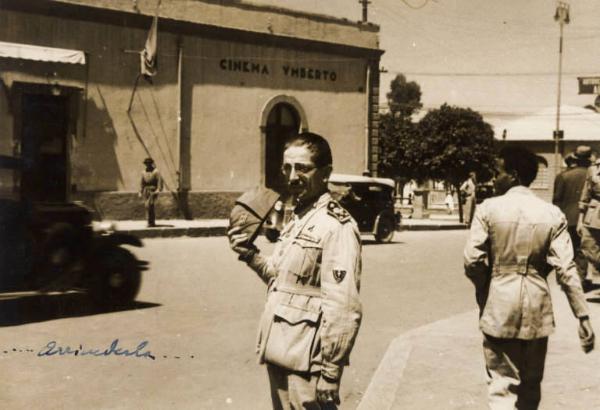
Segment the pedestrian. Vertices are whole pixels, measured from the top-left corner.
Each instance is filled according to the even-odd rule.
[[[576,150],[565,159],[568,167],[566,170],[557,175],[554,182],[553,203],[559,207],[566,216],[568,227],[568,232],[570,236],[574,251],[574,258],[584,291],[588,290],[592,283],[586,278],[587,272],[587,262],[585,257],[581,250],[581,236],[579,235],[577,227],[579,219],[579,203],[586,178],[587,172],[587,168],[591,165],[590,158],[592,152],[590,146],[577,146]]]
[[[231,248],[253,269],[268,287],[267,301],[260,321],[257,348],[260,363],[266,364],[270,385],[273,409],[336,409],[339,402],[339,388],[344,367],[348,365],[351,351],[361,323],[362,309],[359,297],[361,266],[361,245],[359,232],[354,219],[330,196],[327,183],[332,170],[331,148],[324,138],[316,134],[305,132],[289,140],[285,145],[282,170],[294,207],[293,216],[283,230],[272,255],[264,258],[256,247],[247,243],[247,234],[241,233],[239,227],[228,230]]]
[[[464,204],[463,209],[464,221],[468,227],[470,225],[474,214],[476,202],[476,172],[469,172],[469,175],[466,181],[464,181],[460,188],[460,194],[462,203]]]
[[[507,146],[500,151],[495,182],[497,197],[487,199],[479,205],[476,211],[464,252],[465,273],[475,286],[477,303],[480,309],[479,326],[483,334],[483,348],[487,374],[489,407],[493,409],[537,409],[541,398],[541,389],[548,338],[555,327],[547,277],[553,269],[574,314],[579,320],[579,336],[582,349],[587,353],[594,348],[594,335],[589,319],[588,308],[573,259],[573,250],[567,230],[567,220],[559,208],[538,198],[528,187],[535,178],[538,170],[538,158],[525,148]]]
[[[579,204],[579,216],[576,229],[581,238],[581,251],[585,257],[588,263],[588,269],[592,277],[597,277],[600,267],[600,159],[597,159],[587,170]],[[585,283],[590,288],[592,288],[592,281]],[[593,152],[590,156],[594,157]]]
[[[140,187],[139,196],[143,198],[146,212],[147,226],[152,227],[156,226],[155,219],[155,204],[158,194],[163,188],[163,180],[152,158],[146,158],[143,162],[145,166],[145,169],[142,173]]]
[[[446,209],[448,214],[452,214],[452,213],[454,209],[454,199],[451,191],[448,191],[444,201],[446,206]]]

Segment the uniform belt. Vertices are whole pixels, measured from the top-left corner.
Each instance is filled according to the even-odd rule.
[[[277,284],[274,290],[286,293],[306,296],[315,297],[321,297],[321,291],[320,287],[310,286],[297,286],[285,284],[281,285],[282,284]]]
[[[530,265],[508,265],[506,266],[495,266],[492,272],[492,276],[496,276],[513,273],[518,274],[524,276],[531,274],[539,274],[538,270],[534,267]]]

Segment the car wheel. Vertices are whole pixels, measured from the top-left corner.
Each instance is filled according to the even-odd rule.
[[[130,252],[123,248],[117,247],[101,255],[101,260],[96,261],[97,267],[91,279],[89,287],[89,292],[90,296],[94,302],[102,306],[111,307],[115,307],[127,304],[132,302],[138,294],[141,283],[141,270],[137,258]]]
[[[395,222],[393,217],[385,215],[381,215],[379,219],[377,226],[377,230],[375,234],[375,238],[377,242],[382,243],[388,243],[392,241],[394,235],[395,229]]]

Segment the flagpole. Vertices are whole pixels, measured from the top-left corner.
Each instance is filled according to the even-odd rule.
[[[183,166],[182,139],[182,61],[183,49],[182,38],[179,36],[177,43],[178,60],[177,73],[177,124],[176,122],[177,130],[177,141],[178,163],[177,177],[178,181],[177,190],[181,191],[183,187]]]
[[[132,92],[129,103],[129,105],[127,110],[128,114],[131,110],[134,98],[134,96],[136,92],[141,74],[137,74],[136,78]]]

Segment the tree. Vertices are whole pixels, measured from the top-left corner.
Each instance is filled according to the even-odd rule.
[[[407,119],[421,108],[422,108],[422,104],[420,101],[422,92],[419,85],[415,82],[407,82],[406,77],[402,74],[398,74],[390,85],[390,91],[387,95],[388,105],[391,113],[393,114],[400,115],[403,119]]]
[[[391,82],[390,90],[387,94],[389,113],[382,114],[380,118],[379,134],[380,138],[380,162],[378,166],[378,173],[382,176],[394,178],[399,184],[401,193],[403,185],[411,179],[422,179],[419,170],[419,165],[412,150],[418,149],[417,127],[410,117],[422,107],[420,100],[421,96],[420,86],[414,82],[407,82],[404,75],[400,74]]]
[[[419,121],[418,128],[420,137],[419,152],[424,173],[431,179],[441,180],[452,186],[458,193],[462,182],[467,179],[469,172],[473,171],[477,174],[478,180],[486,180],[490,178],[494,161],[493,131],[491,126],[485,122],[480,114],[468,108],[455,107],[444,104],[438,109],[430,111]],[[462,223],[462,205],[459,199],[459,215]]]

